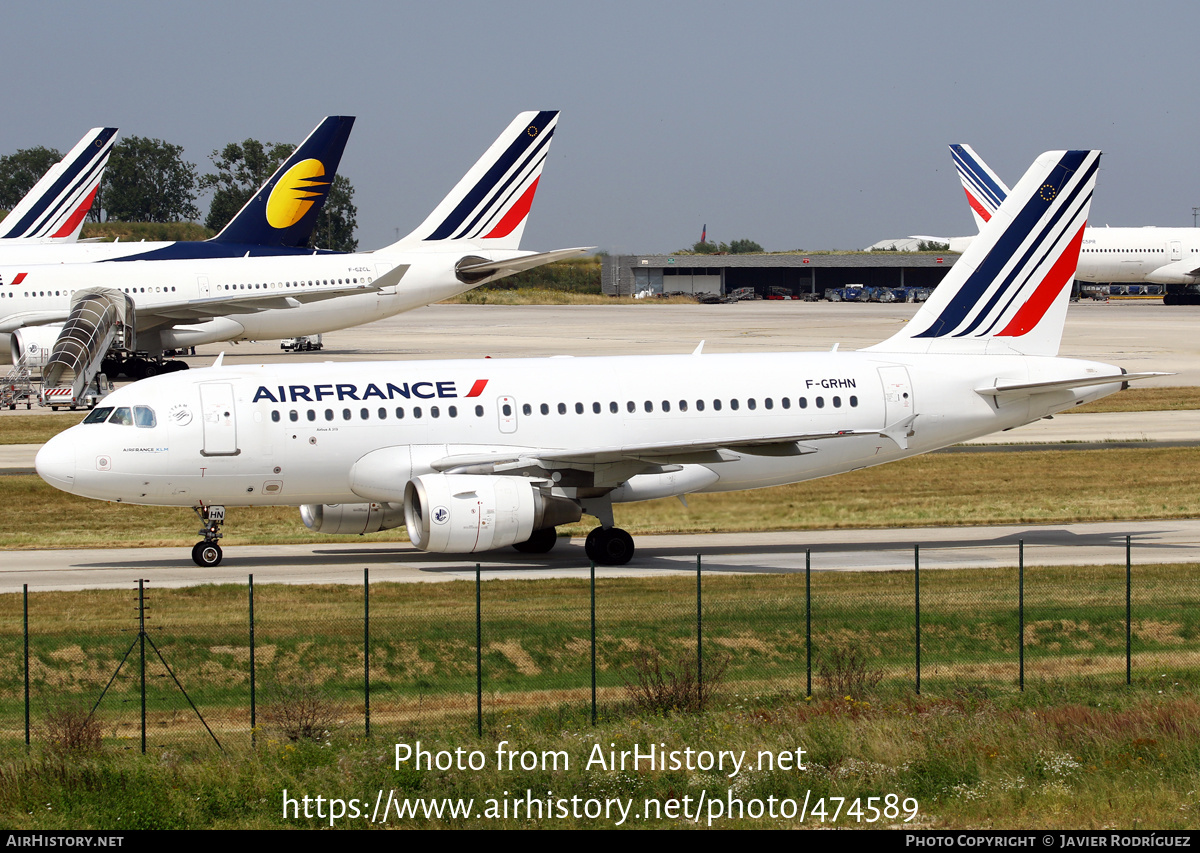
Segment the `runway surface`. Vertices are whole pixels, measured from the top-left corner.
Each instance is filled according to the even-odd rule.
[[[597,568],[597,577],[629,577],[694,572],[698,553],[705,571],[765,573],[804,572],[806,550],[810,550],[813,571],[893,571],[913,568],[915,544],[920,546],[920,569],[933,570],[1017,566],[1019,541],[1025,541],[1025,566],[1125,564],[1125,536],[1131,536],[1133,564],[1200,563],[1200,521],[1170,520],[1039,526],[1033,525],[652,536],[636,536],[637,554],[626,568]],[[106,588],[136,588],[138,578],[147,579],[152,587],[185,587],[213,583],[245,583],[250,573],[257,583],[314,584],[360,584],[367,568],[372,582],[435,582],[473,578],[477,556],[483,579],[587,578],[589,570],[581,539],[561,540],[550,554],[533,557],[507,549],[478,555],[439,555],[424,553],[404,543],[247,546],[226,548],[224,563],[215,569],[200,569],[191,562],[189,547],[167,548],[8,552],[0,565],[0,593],[18,593],[26,583],[31,591]]]

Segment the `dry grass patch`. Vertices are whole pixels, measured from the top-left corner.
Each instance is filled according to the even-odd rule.
[[[1134,387],[1086,405],[1068,411],[1067,413],[1135,412],[1178,410],[1200,410],[1200,387],[1194,386],[1185,387]]]

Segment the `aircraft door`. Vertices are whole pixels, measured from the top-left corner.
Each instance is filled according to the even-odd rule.
[[[497,404],[497,413],[499,421],[499,428],[502,433],[509,434],[515,433],[517,426],[517,405],[514,398],[507,396],[498,397]]]
[[[911,383],[907,369],[902,366],[888,366],[878,368],[883,385],[885,408],[884,428],[888,428],[903,421],[914,413],[914,403]]]
[[[203,456],[236,456],[241,452],[238,448],[233,387],[231,383],[207,383],[200,386],[204,446],[201,452]]]
[[[1169,241],[1169,260],[1174,261],[1182,260],[1183,256],[1181,244],[1181,241]]]
[[[210,283],[207,276],[197,276],[198,294],[200,299],[205,299],[210,297]]]

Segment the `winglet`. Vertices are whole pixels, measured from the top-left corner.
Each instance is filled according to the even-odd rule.
[[[212,241],[217,242],[279,247],[303,247],[308,245],[318,216],[327,198],[355,120],[354,116],[330,116],[325,118],[245,204],[238,213]]]

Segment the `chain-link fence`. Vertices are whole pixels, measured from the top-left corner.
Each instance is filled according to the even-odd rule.
[[[370,734],[372,725],[405,731],[433,719],[468,728],[519,726],[530,713],[554,713],[580,727],[599,716],[751,700],[756,696],[858,695],[881,685],[923,693],[980,688],[1018,690],[1028,685],[1088,679],[1111,684],[1190,686],[1200,681],[1200,582],[1194,566],[1156,565],[1028,568],[1020,564],[995,568],[920,570],[920,550],[914,547],[912,570],[843,572],[810,555],[810,569],[788,573],[708,572],[698,556],[694,572],[650,576],[489,581],[477,567],[477,580],[411,584],[375,583],[317,586],[257,584],[157,589],[22,593],[0,596],[0,622],[8,639],[0,655],[0,735],[11,744],[66,737],[89,716],[104,738],[132,749],[222,746],[266,738],[318,738],[338,728]]]

